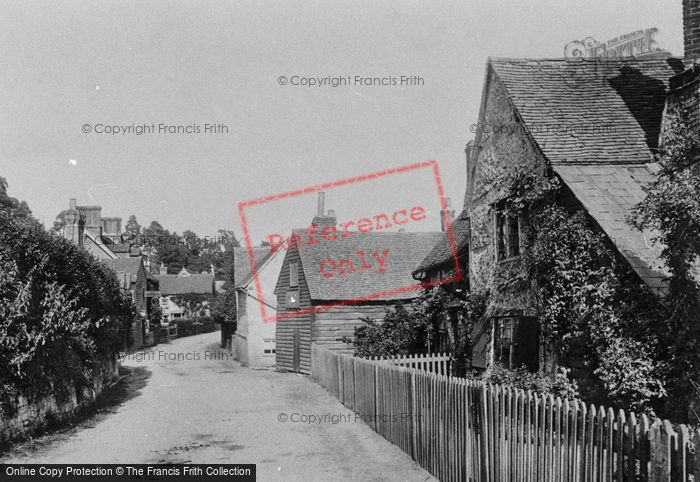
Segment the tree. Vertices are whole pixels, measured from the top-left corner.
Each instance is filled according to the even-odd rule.
[[[663,338],[669,352],[668,376],[675,381],[671,396],[675,409],[683,409],[683,402],[694,390],[693,383],[700,380],[700,308],[698,298],[697,265],[700,255],[700,134],[696,127],[692,127],[690,113],[686,110],[677,108],[670,113],[662,135],[661,149],[658,158],[660,169],[657,177],[646,189],[646,198],[635,206],[629,220],[632,225],[641,230],[648,229],[656,231],[659,235],[655,242],[664,244],[661,255],[671,273],[665,304],[670,310],[669,318],[657,329]]]
[[[138,222],[136,216],[132,214],[129,218],[125,226],[124,232],[125,236],[129,239],[137,239],[141,233],[142,228]]]

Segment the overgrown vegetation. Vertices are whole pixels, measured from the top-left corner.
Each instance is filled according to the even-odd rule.
[[[209,317],[195,317],[197,318],[185,319],[180,319],[176,320],[178,338],[213,332],[218,330],[218,324]]]
[[[113,363],[117,352],[128,342],[129,327],[134,315],[133,302],[121,290],[113,272],[82,249],[62,238],[48,233],[32,215],[26,204],[8,196],[6,180],[0,177],[0,398],[4,416],[13,413],[16,395],[20,393],[32,399],[51,394],[61,398],[67,396],[72,386],[78,389],[89,386],[106,362]]]
[[[661,255],[671,274],[664,303],[668,308],[668,315],[656,329],[667,353],[668,362],[663,367],[665,377],[672,382],[668,384],[670,404],[669,412],[677,418],[682,418],[688,409],[696,414],[700,401],[695,399],[695,406],[688,407],[688,400],[700,380],[700,308],[697,278],[700,272],[700,132],[691,126],[689,111],[676,109],[670,113],[662,138],[662,149],[658,157],[660,171],[654,182],[646,190],[646,198],[633,209],[630,222],[639,229],[649,229],[658,232],[658,239],[651,241],[663,244]],[[694,414],[693,422],[700,423]]]
[[[481,380],[485,382],[499,385],[503,385],[526,391],[530,390],[540,394],[557,396],[562,398],[573,399],[579,398],[578,386],[576,382],[571,380],[567,369],[560,368],[554,376],[546,375],[540,372],[534,373],[530,371],[524,366],[514,369],[507,369],[497,365],[492,365],[483,374],[477,375]]]
[[[518,262],[508,267],[507,278],[524,280],[533,290],[540,330],[541,357],[551,356],[562,366],[578,366],[570,374],[579,381],[582,396],[589,400],[648,413],[654,412],[677,421],[687,421],[693,379],[698,377],[700,350],[698,287],[693,278],[693,266],[700,251],[700,144],[697,133],[688,128],[681,115],[675,115],[667,127],[659,160],[662,167],[658,179],[649,187],[647,198],[634,209],[631,221],[638,229],[654,229],[661,233],[658,240],[665,245],[662,255],[671,272],[668,296],[662,301],[630,268],[583,210],[573,212],[556,203],[560,187],[556,178],[538,173],[519,172],[506,181],[510,188],[506,210],[521,217],[524,248]]]
[[[437,333],[443,320],[452,320],[446,325],[449,343],[447,350],[454,357],[457,374],[465,374],[471,358],[471,342],[474,322],[482,315],[485,306],[486,294],[479,292],[469,292],[460,297],[448,291],[444,287],[438,286],[428,290],[424,290],[419,297],[408,303],[399,303],[388,310],[383,320],[376,320],[369,318],[362,318],[364,325],[356,328],[353,338],[344,338],[344,342],[354,344],[356,355],[364,357],[404,355],[435,352],[439,344]],[[453,311],[455,316],[448,316],[448,310]]]

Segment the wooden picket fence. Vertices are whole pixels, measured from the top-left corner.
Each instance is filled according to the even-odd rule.
[[[380,363],[390,364],[443,375],[451,375],[451,358],[449,354],[445,353],[436,353],[434,354],[424,354],[408,355],[389,357],[369,357],[365,359]]]
[[[700,430],[691,431],[685,426],[673,427],[669,422],[605,408],[461,378],[454,378],[392,364],[382,360],[363,359],[336,353],[314,344],[312,348],[312,377],[377,432],[399,447],[437,478],[444,481],[473,481],[477,482],[510,481],[547,482],[700,481],[700,456],[696,462],[694,446],[700,448]]]

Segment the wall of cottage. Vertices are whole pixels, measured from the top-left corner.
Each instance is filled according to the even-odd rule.
[[[93,380],[93,389],[83,389],[79,394],[74,388],[70,389],[67,399],[59,401],[52,395],[36,400],[31,401],[22,395],[17,395],[17,410],[13,417],[0,419],[0,443],[5,443],[30,436],[47,428],[50,424],[67,420],[75,415],[78,411],[94,402],[109,381],[118,375],[118,363],[111,363],[106,365],[102,373]]]
[[[500,80],[491,72],[487,84],[486,99],[476,138],[477,149],[467,167],[468,175],[465,202],[471,221],[470,258],[470,281],[472,289],[488,288],[491,294],[486,316],[495,316],[519,312],[527,317],[534,314],[532,292],[528,280],[524,279],[517,268],[517,264],[510,261],[498,261],[496,256],[495,219],[494,204],[507,196],[512,177],[519,171],[541,171],[544,176],[546,165],[544,159],[525,131]]]

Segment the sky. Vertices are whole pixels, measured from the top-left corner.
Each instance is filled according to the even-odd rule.
[[[562,57],[565,44],[591,36],[600,42],[647,27],[658,27],[657,44],[675,55],[683,56],[681,2],[676,0],[500,1],[282,1],[74,1],[0,2],[0,175],[8,180],[10,195],[27,201],[34,214],[48,226],[73,197],[82,205],[101,205],[103,216],[136,216],[143,226],[155,219],[172,232],[191,229],[204,237],[226,228],[242,235],[238,203],[435,159],[442,188],[459,211],[465,191],[465,143],[473,137],[468,127],[477,121],[487,57]],[[439,188],[431,169],[419,169],[326,189],[326,209],[334,209],[340,221],[420,206],[428,213],[426,219],[404,226],[408,230],[439,230]],[[270,235],[309,225],[316,209],[316,192],[269,201],[244,210],[254,244]],[[294,86],[312,78],[395,78],[397,85]],[[111,126],[132,127],[125,133],[109,134]],[[136,135],[137,126],[153,126],[153,132]],[[400,85],[402,75],[415,82]],[[166,131],[180,125],[181,133],[161,132]],[[215,126],[213,132],[204,132],[206,124]]]

